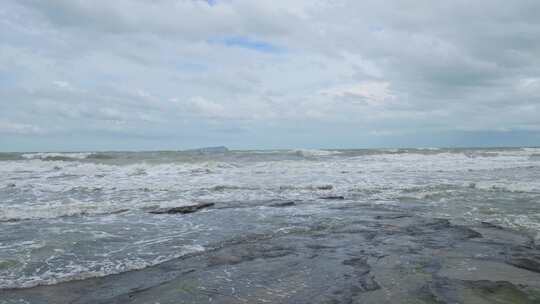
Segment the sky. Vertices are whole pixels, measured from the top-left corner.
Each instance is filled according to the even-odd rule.
[[[309,148],[431,147],[440,146],[540,146],[540,0],[459,0],[449,1],[415,0],[386,1],[374,0],[91,0],[2,0],[0,7],[0,151],[157,150],[172,150],[221,145],[239,149]]]

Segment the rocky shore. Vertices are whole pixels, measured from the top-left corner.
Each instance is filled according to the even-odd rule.
[[[0,290],[0,303],[278,303],[540,303],[540,248],[530,236],[489,223],[458,225],[448,220],[423,216],[414,209],[385,207],[363,204],[336,204],[326,201],[331,212],[328,216],[306,219],[309,225],[293,225],[268,233],[252,233],[247,230],[243,236],[217,242],[204,251],[140,270],[102,277],[26,289]],[[302,202],[267,202],[266,207],[276,210],[295,208],[302,208]],[[220,212],[220,205],[197,205],[197,210],[209,207],[208,212]],[[177,214],[163,210],[164,216],[183,216],[184,208]]]

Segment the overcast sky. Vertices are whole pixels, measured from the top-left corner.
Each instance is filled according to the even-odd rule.
[[[142,0],[2,0],[0,7],[0,151],[115,150],[181,149],[201,146],[224,145],[234,148],[345,148],[413,146],[467,146],[540,145],[540,1],[476,0],[435,1],[325,0],[162,0],[158,1]]]

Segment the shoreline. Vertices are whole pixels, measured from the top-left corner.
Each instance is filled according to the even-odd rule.
[[[21,299],[33,303],[241,303],[389,303],[412,301],[419,303],[488,303],[495,300],[514,301],[509,303],[535,303],[540,300],[540,248],[528,237],[515,231],[486,223],[470,226],[455,225],[446,219],[422,217],[409,210],[391,210],[379,206],[353,205],[337,206],[333,208],[341,208],[347,218],[340,223],[328,217],[314,222],[306,228],[264,235],[255,234],[217,244],[214,249],[186,256],[139,270],[106,276],[24,289],[2,290],[1,303],[16,303]]]

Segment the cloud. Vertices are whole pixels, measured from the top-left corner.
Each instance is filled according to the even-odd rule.
[[[1,121],[0,119],[0,134],[4,134],[27,135],[33,135],[42,134],[44,133],[43,129],[37,126],[29,124],[24,124],[7,121]]]
[[[25,7],[36,13],[49,22],[58,27],[107,34],[142,34],[149,33],[163,35],[178,35],[182,38],[196,40],[210,36],[214,36],[246,33],[264,35],[274,35],[286,32],[287,22],[283,24],[275,21],[276,17],[281,20],[293,18],[285,5],[254,4],[250,1],[245,0],[232,3],[224,2],[211,2],[195,0],[161,0],[157,1],[127,0],[110,1],[98,0],[92,2],[63,0],[51,2],[46,2],[35,0],[28,0],[21,2]]]
[[[339,98],[356,99],[364,102],[370,105],[379,105],[392,100],[396,98],[389,89],[390,83],[386,82],[371,81],[367,81],[354,85],[338,87],[322,91],[321,94],[328,97]]]
[[[529,94],[533,96],[540,97],[540,78],[523,78],[525,79],[520,79],[518,85],[518,90],[519,90],[525,94]]]
[[[377,137],[383,134],[430,134],[438,132],[517,130],[536,132],[540,126],[540,13],[540,2],[531,0],[509,1],[458,1],[445,2],[421,1],[283,0],[266,1],[236,0],[214,1],[170,0],[67,1],[8,0],[0,9],[0,120],[11,133],[31,135],[32,125],[48,136],[64,136],[69,132],[95,138],[104,132],[120,133],[136,142],[141,137],[171,138],[183,136],[178,142],[194,142],[194,138],[218,139],[226,133],[230,142],[243,146],[267,135],[291,144],[308,134],[314,134],[305,144],[325,143],[316,134],[327,134],[353,146],[381,142]],[[369,136],[357,142],[360,133]]]
[[[213,118],[224,118],[228,116],[228,114],[224,106],[214,102],[208,100],[199,96],[197,96],[190,99],[188,103],[191,106],[193,111],[206,117]]]

